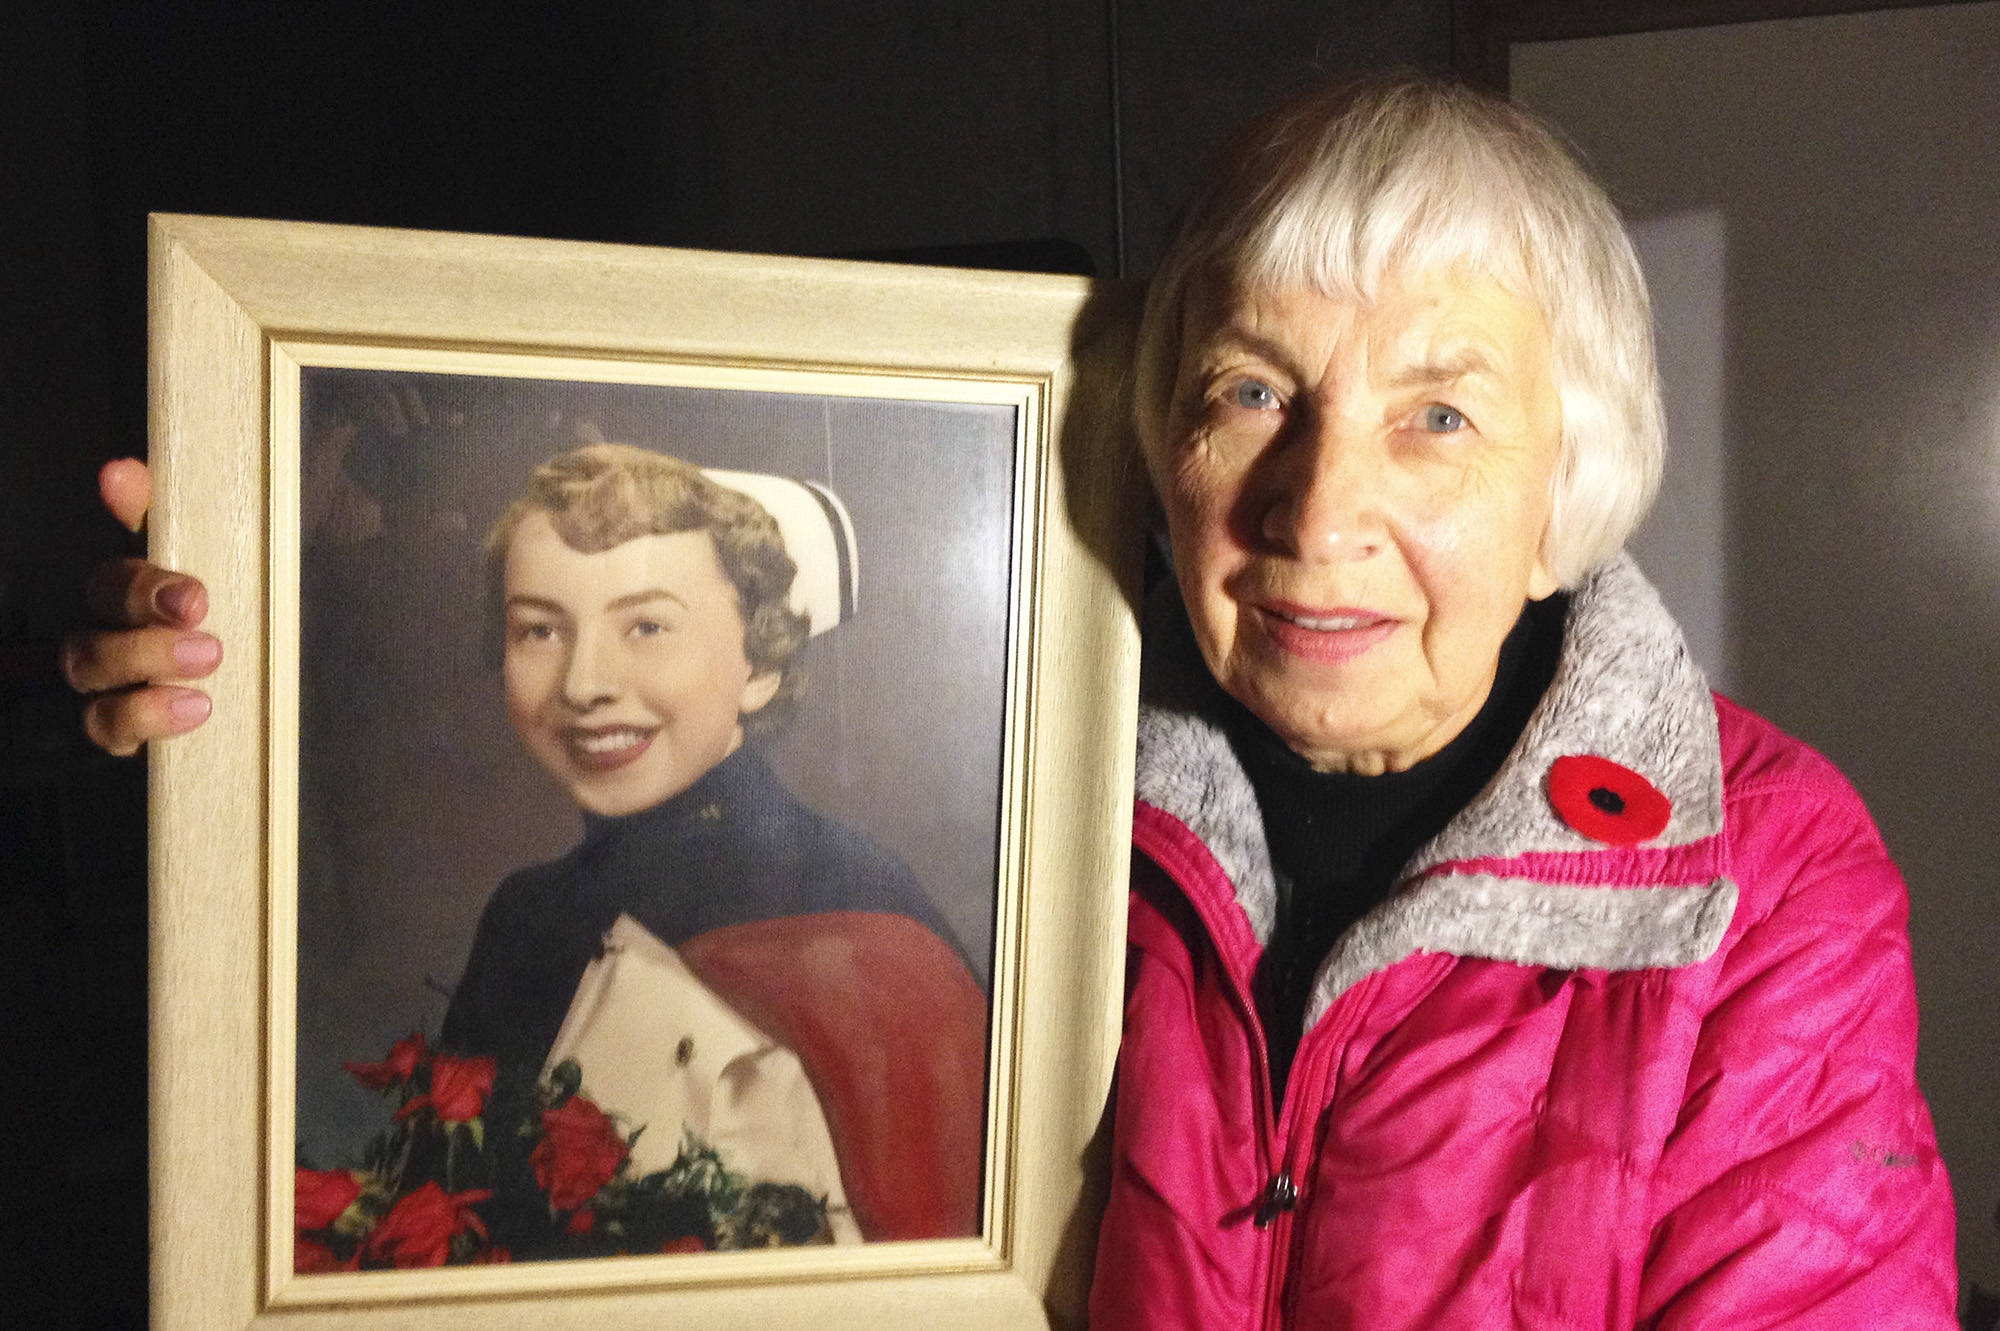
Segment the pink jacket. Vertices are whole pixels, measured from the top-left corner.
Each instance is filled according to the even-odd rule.
[[[1952,1200],[1913,1070],[1917,1026],[1901,881],[1857,795],[1824,758],[1707,689],[1670,619],[1635,567],[1620,559],[1577,590],[1555,681],[1500,774],[1407,868],[1399,891],[1345,933],[1322,963],[1284,1105],[1270,1104],[1266,1044],[1248,989],[1273,912],[1272,871],[1249,783],[1208,711],[1200,661],[1149,659],[1141,738],[1124,1043],[1121,1050],[1111,1189],[1092,1294],[1092,1331],[1269,1328],[1441,1331],[1448,1328],[1937,1328],[1955,1327]],[[1582,835],[1551,799],[1548,774],[1557,757],[1583,752],[1614,760],[1667,797],[1670,813],[1660,834],[1623,848]]]

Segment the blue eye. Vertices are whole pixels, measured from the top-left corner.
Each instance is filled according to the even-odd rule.
[[[1259,380],[1246,379],[1236,386],[1231,396],[1235,405],[1254,411],[1275,410],[1279,405],[1278,394],[1271,386]]]
[[[1424,408],[1422,415],[1423,428],[1427,431],[1435,433],[1446,433],[1458,431],[1466,425],[1466,421],[1462,413],[1455,409],[1441,404],[1431,404]]]

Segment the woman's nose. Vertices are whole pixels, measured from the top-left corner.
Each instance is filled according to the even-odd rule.
[[[586,631],[580,631],[566,660],[562,683],[565,702],[574,710],[583,711],[614,700],[616,675],[609,657],[611,645],[606,636]]]
[[[1344,562],[1370,558],[1381,551],[1388,536],[1383,504],[1387,466],[1381,443],[1361,427],[1332,418],[1308,422],[1307,429],[1290,443],[1284,465],[1272,477],[1274,489],[1263,511],[1262,536],[1298,559],[1311,563]]]

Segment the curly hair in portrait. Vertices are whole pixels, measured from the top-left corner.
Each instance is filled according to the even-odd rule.
[[[495,522],[484,543],[493,661],[500,660],[500,624],[507,549],[520,523],[535,512],[545,513],[563,542],[582,555],[598,553],[643,536],[705,531],[711,537],[723,574],[736,590],[745,637],[745,656],[756,673],[778,672],[780,683],[770,703],[743,718],[745,733],[765,736],[783,727],[803,693],[804,673],[800,652],[809,637],[809,620],[786,603],[797,569],[773,517],[751,497],[712,481],[699,468],[676,457],[625,444],[600,442],[558,454],[536,468],[522,492]]]

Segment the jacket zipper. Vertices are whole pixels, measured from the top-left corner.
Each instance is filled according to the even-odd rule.
[[[1135,846],[1157,862],[1200,921],[1252,1041],[1262,1112],[1262,1146],[1266,1176],[1253,1205],[1252,1222],[1268,1236],[1265,1307],[1262,1325],[1270,1331],[1283,1331],[1289,1319],[1287,1288],[1293,1256],[1293,1234],[1300,1209],[1308,1200],[1298,1183],[1300,1164],[1309,1152],[1316,1115],[1301,1115],[1296,1107],[1299,1086],[1322,1084],[1327,1064],[1344,1045],[1382,984],[1382,972],[1370,973],[1334,999],[1328,1010],[1303,1034],[1290,1076],[1285,1104],[1275,1105],[1267,1037],[1236,958],[1226,954],[1218,941],[1225,936],[1211,912],[1206,894],[1188,890],[1198,878],[1186,852],[1178,847],[1152,844],[1153,838],[1135,835]]]
[[[1288,1166],[1280,1169],[1267,1183],[1252,1219],[1257,1228],[1266,1228],[1274,1222],[1278,1215],[1295,1209],[1298,1198],[1297,1187],[1290,1174]]]
[[[1216,941],[1223,936],[1205,901],[1184,888],[1191,876],[1163,865],[1171,879],[1180,887],[1182,895],[1195,912],[1221,965],[1232,1002],[1236,1004],[1250,1038],[1257,1074],[1262,1150],[1265,1180],[1253,1204],[1251,1222],[1269,1238],[1264,1326],[1279,1327],[1278,1315],[1292,1215],[1300,1200],[1290,1152],[1280,1132],[1284,1117],[1274,1097],[1267,1039],[1246,982],[1234,958],[1226,954]],[[1182,859],[1180,855],[1167,853],[1167,848],[1140,846],[1143,853],[1150,853],[1157,862]]]
[[[1301,1037],[1300,1056],[1294,1060],[1283,1105],[1272,1130],[1280,1153],[1279,1165],[1266,1184],[1258,1215],[1271,1217],[1261,1225],[1269,1231],[1270,1244],[1263,1326],[1278,1331],[1289,1323],[1287,1292],[1292,1265],[1294,1233],[1305,1198],[1297,1179],[1308,1158],[1314,1117],[1298,1109],[1302,1087],[1317,1087],[1324,1079],[1326,1066],[1344,1040],[1344,1032],[1337,1032],[1332,1008]],[[1334,1001],[1345,1012],[1358,1011],[1360,993],[1372,988],[1372,976]],[[1269,1103],[1268,1061],[1262,1061]]]
[[[1284,1324],[1284,1300],[1295,1214],[1304,1199],[1297,1183],[1297,1141],[1310,1133],[1310,1119],[1303,1130],[1292,1131],[1297,1094],[1288,1094],[1284,1106],[1275,1104],[1267,1038],[1240,967],[1217,943],[1224,935],[1213,918],[1205,895],[1186,890],[1193,877],[1185,853],[1176,848],[1144,844],[1151,839],[1135,838],[1135,845],[1162,867],[1200,920],[1251,1038],[1262,1110],[1261,1139],[1267,1177],[1256,1198],[1251,1220],[1268,1235],[1264,1327],[1281,1331]],[[1311,1036],[1327,1027],[1331,1009],[1301,1038],[1301,1054],[1311,1045],[1311,1059],[1295,1058],[1287,1089],[1295,1091],[1307,1073],[1318,1076],[1334,1042],[1330,1033],[1314,1043]],[[1372,974],[1335,1000],[1334,1006],[1355,1010],[1349,1001],[1376,986]]]

